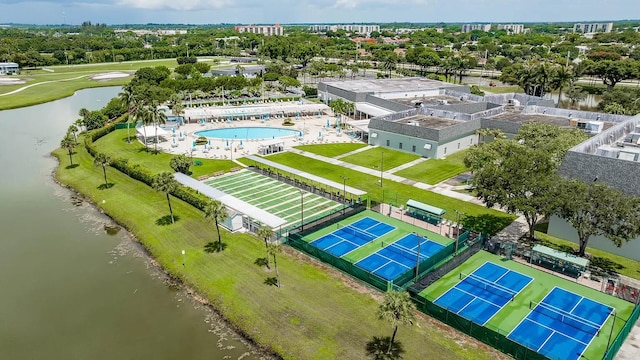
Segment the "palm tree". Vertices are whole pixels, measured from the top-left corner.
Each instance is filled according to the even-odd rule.
[[[160,109],[157,103],[152,102],[149,108],[149,117],[151,118],[151,122],[154,124],[155,130],[155,135],[154,150],[157,154],[157,148],[158,140],[157,131],[160,124],[165,124],[167,120],[166,114]]]
[[[266,251],[267,249],[267,263],[266,267],[270,269],[269,246],[269,239],[271,239],[273,235],[273,232],[271,228],[267,226],[263,226],[258,229],[257,233],[258,237],[264,240]]]
[[[111,159],[107,154],[98,152],[95,157],[94,160],[94,165],[97,166],[102,166],[105,183],[105,187],[109,186],[108,185],[106,173],[106,166],[110,165],[111,161]]]
[[[61,142],[60,146],[68,151],[69,156],[70,160],[70,165],[73,165],[72,155],[74,149],[77,145],[75,138],[72,134],[68,132],[65,137],[61,140]]]
[[[146,126],[153,121],[150,114],[149,107],[141,100],[139,104],[133,110],[132,114],[134,118],[142,123],[145,149],[148,152],[147,136],[146,131]]]
[[[176,94],[175,94],[171,97],[170,102],[171,108],[171,112],[173,115],[178,117],[183,113],[184,109],[184,104],[182,103],[182,99]]]
[[[219,224],[220,222],[224,222],[228,216],[226,208],[219,200],[213,200],[207,204],[204,210],[205,214],[205,218],[212,219],[215,223],[216,229],[218,236],[218,248],[220,252],[222,250],[221,233],[220,235]]]
[[[74,138],[77,142],[77,134],[79,130],[77,126],[75,124],[71,124],[68,129],[68,133],[72,133],[74,137]]]
[[[136,104],[138,100],[136,95],[131,84],[123,86],[123,91],[119,95],[120,100],[127,105],[127,110],[128,114],[127,121],[127,142],[130,143],[130,129],[129,125],[131,121],[133,108]]]
[[[178,183],[170,172],[162,172],[155,176],[152,182],[152,187],[157,191],[165,192],[170,212],[172,223],[175,223],[175,221],[170,201],[170,193],[176,190],[178,186]]]
[[[79,111],[79,117],[80,115],[83,119],[87,117],[90,113],[90,111],[89,110],[85,108],[81,108]]]
[[[574,78],[573,75],[573,71],[572,71],[566,67],[558,67],[554,73],[552,81],[553,88],[558,89],[558,108],[560,105],[562,93],[562,89],[572,84]]]
[[[74,125],[76,125],[79,129],[81,132],[84,125],[84,119],[82,118],[80,118],[75,120]]]
[[[405,291],[400,292],[396,291],[390,291],[386,293],[383,301],[378,308],[378,318],[381,320],[386,320],[391,323],[394,328],[393,334],[390,341],[389,348],[387,352],[390,353],[392,348],[399,325],[410,325],[413,323],[415,306],[411,300],[409,293]]]
[[[274,266],[276,273],[276,286],[279,287],[281,286],[279,279],[279,273],[277,263],[277,254],[281,253],[282,249],[280,244],[276,242],[272,242],[267,245],[267,254],[273,257]]]

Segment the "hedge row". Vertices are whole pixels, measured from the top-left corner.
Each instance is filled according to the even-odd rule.
[[[151,186],[153,181],[154,176],[151,171],[139,164],[129,164],[128,159],[120,157],[111,157],[111,166],[116,169],[132,178]],[[106,135],[112,132],[116,129],[116,125],[126,120],[126,116],[122,116],[109,125],[101,128],[90,131],[85,137],[84,144],[89,154],[95,157],[99,150],[95,147],[94,142]],[[180,185],[171,194],[175,197],[180,199],[203,211],[209,200],[209,198],[190,188]]]

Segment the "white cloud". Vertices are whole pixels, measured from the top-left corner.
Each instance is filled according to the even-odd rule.
[[[199,10],[217,8],[223,8],[232,6],[235,4],[235,0],[116,0],[117,5],[142,9],[163,10],[161,9],[178,10]]]
[[[362,5],[372,5],[372,6],[384,4],[398,4],[398,0],[336,0],[334,4],[334,8],[342,8],[353,9],[359,7]],[[406,0],[402,2],[402,7],[410,4],[426,4],[428,0]]]

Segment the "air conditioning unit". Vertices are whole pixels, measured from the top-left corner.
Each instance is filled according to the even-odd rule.
[[[507,101],[507,105],[512,106],[520,106],[520,101],[516,99],[508,99]]]
[[[444,99],[439,99],[438,101],[437,99],[437,104],[440,105],[448,105],[448,101]]]

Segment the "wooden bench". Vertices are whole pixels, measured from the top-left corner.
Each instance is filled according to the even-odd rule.
[[[197,180],[201,181],[205,180],[209,178],[209,175],[202,175],[198,177]]]
[[[213,176],[215,177],[219,176],[224,175],[224,171],[218,171],[214,173]]]
[[[236,172],[241,170],[241,168],[239,167],[234,167],[229,170],[231,172]]]

